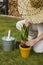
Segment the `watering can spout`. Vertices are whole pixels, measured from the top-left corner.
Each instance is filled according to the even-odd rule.
[[[9,29],[8,33],[8,37],[7,37],[9,40],[10,36],[11,31]]]

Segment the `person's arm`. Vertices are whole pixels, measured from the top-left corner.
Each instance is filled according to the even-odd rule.
[[[33,46],[38,42],[43,39],[43,34],[42,34],[36,38],[29,41],[25,43],[27,46]]]
[[[38,42],[43,39],[43,33],[37,37],[37,42]]]
[[[26,27],[32,26],[31,25],[31,23],[26,20],[25,23]]]

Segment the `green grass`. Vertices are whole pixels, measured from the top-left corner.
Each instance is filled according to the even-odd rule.
[[[14,51],[8,52],[4,52],[2,48],[2,40],[1,39],[2,37],[7,35],[9,28],[11,31],[11,36],[15,37],[17,39],[15,40],[20,40],[20,33],[16,28],[16,22],[19,20],[16,19],[3,17],[0,17],[0,65],[43,65],[43,52],[42,54],[38,54],[36,53],[32,50],[29,57],[25,59],[20,56],[19,49],[14,48]]]

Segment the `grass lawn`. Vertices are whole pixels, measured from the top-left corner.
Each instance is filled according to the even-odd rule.
[[[36,53],[32,50],[29,57],[25,59],[20,56],[19,49],[14,48],[14,51],[8,52],[4,52],[2,48],[2,40],[1,39],[2,37],[7,35],[9,28],[11,31],[11,36],[15,37],[17,39],[15,40],[20,40],[20,33],[16,28],[16,22],[19,20],[12,18],[14,19],[5,17],[0,17],[0,65],[43,65],[43,54],[38,54]],[[19,35],[19,36],[18,37],[18,35]]]

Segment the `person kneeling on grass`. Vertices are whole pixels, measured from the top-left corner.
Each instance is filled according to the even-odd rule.
[[[26,43],[27,46],[32,46],[34,51],[37,53],[43,53],[43,33],[41,34],[35,38],[28,41]],[[27,26],[31,26],[28,24],[31,24],[26,22],[25,26],[26,25]]]

